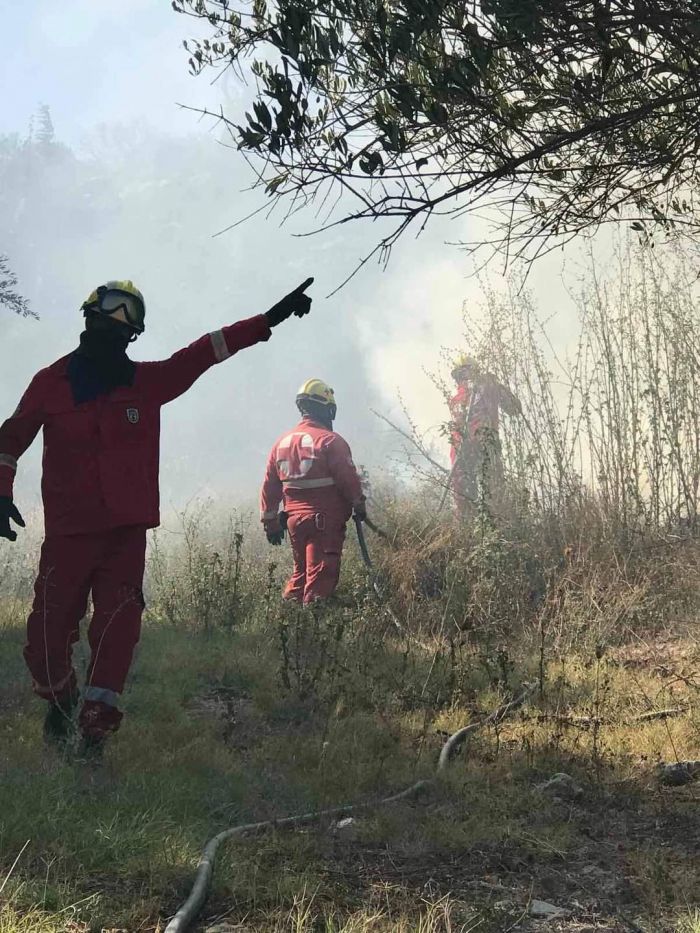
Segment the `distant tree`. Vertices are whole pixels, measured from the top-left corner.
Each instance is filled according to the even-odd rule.
[[[16,275],[10,270],[7,256],[0,255],[0,305],[15,313],[25,317],[38,317],[29,307],[27,300],[16,291],[17,281]]]
[[[40,144],[47,146],[54,144],[55,132],[49,106],[44,104],[39,107],[36,121],[37,125],[34,131],[36,141]]]
[[[174,0],[173,8],[208,22],[211,37],[185,44],[195,74],[208,67],[249,69],[256,82],[255,100],[243,120],[221,115],[246,156],[260,159],[259,182],[273,199],[285,199],[293,211],[320,195],[350,193],[357,202],[341,219],[396,217],[396,227],[380,244],[389,248],[408,225],[436,215],[482,211],[494,224],[493,248],[532,258],[575,234],[625,216],[642,233],[655,230],[699,232],[692,196],[697,195],[700,142],[700,16],[696,0],[287,0],[196,0]]]

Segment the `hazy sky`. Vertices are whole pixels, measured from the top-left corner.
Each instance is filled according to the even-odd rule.
[[[91,125],[147,119],[152,125],[172,132],[187,133],[193,130],[194,118],[177,107],[175,102],[196,105],[207,95],[207,78],[197,81],[187,74],[187,57],[181,43],[194,26],[193,21],[174,14],[167,0],[66,0],[60,3],[44,0],[26,4],[1,0],[3,32],[9,39],[0,66],[0,87],[12,87],[12,94],[4,94],[0,115],[0,132],[22,130],[38,103],[49,103],[64,140],[72,144],[80,144]]]
[[[96,150],[114,160],[133,158],[133,148],[119,143],[143,132],[151,162],[147,182],[143,163],[121,166],[130,216],[94,217],[94,231],[55,267],[27,274],[20,285],[41,314],[41,322],[3,320],[3,351],[10,356],[0,388],[0,406],[10,412],[35,370],[73,348],[81,325],[75,310],[88,292],[103,279],[133,277],[146,294],[149,332],[135,346],[135,359],[164,357],[207,330],[262,311],[308,275],[315,275],[313,316],[277,329],[271,342],[209,373],[187,398],[174,403],[165,413],[163,450],[164,498],[173,505],[201,492],[248,498],[256,492],[268,446],[294,419],[293,394],[299,382],[316,375],[333,384],[339,400],[338,430],[346,435],[359,462],[374,466],[383,461],[394,440],[370,412],[371,406],[398,418],[398,391],[422,428],[446,421],[442,399],[422,370],[438,370],[443,349],[459,347],[463,336],[462,305],[476,309],[481,296],[465,254],[445,242],[474,237],[476,228],[469,219],[432,225],[418,240],[406,239],[395,252],[387,271],[371,265],[331,300],[323,300],[377,239],[376,226],[341,227],[326,237],[293,237],[314,227],[313,215],[282,228],[262,215],[216,240],[211,235],[261,202],[257,193],[241,193],[250,178],[238,153],[222,149],[211,129],[176,104],[217,107],[224,95],[231,115],[235,116],[240,92],[232,78],[212,86],[209,77],[191,78],[182,42],[199,24],[174,13],[166,0],[39,0],[32,5],[0,0],[3,30],[10,39],[0,63],[0,86],[6,89],[0,114],[0,133],[24,133],[39,104],[50,105],[57,138],[87,156]],[[573,322],[572,306],[561,283],[562,255],[558,253],[536,266],[529,280],[543,316],[558,312],[551,328],[554,339],[564,342]],[[162,192],[157,211],[141,216],[134,209],[134,186],[145,184],[152,199],[155,170]],[[178,166],[171,167],[161,133],[191,141],[193,155],[180,155]],[[35,487],[38,454],[35,450],[20,489],[28,496]],[[72,233],[82,228],[70,207],[56,223]],[[22,255],[28,244],[0,243],[2,251]],[[183,158],[191,161],[185,184],[181,176]],[[237,398],[245,398],[245,412],[236,411]],[[493,268],[490,275],[496,285],[502,270]]]

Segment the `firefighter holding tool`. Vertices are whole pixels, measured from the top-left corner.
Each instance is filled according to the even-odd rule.
[[[296,404],[301,416],[300,422],[276,442],[269,455],[261,495],[261,518],[268,541],[274,545],[282,543],[285,523],[289,533],[294,563],[293,573],[284,590],[283,598],[307,605],[332,596],[338,584],[341,558],[347,522],[353,514],[361,520],[366,518],[365,498],[348,443],[332,429],[337,410],[333,390],[320,379],[310,379],[301,386],[296,397]],[[277,511],[283,500],[284,512]]]
[[[24,652],[36,694],[49,704],[44,724],[45,739],[61,744],[72,734],[75,708],[85,754],[99,753],[105,738],[118,729],[122,718],[119,703],[140,631],[143,602],[142,589],[147,530],[159,525],[159,440],[161,407],[186,392],[205,371],[243,349],[270,338],[272,329],[293,314],[300,317],[309,312],[312,299],[304,293],[314,280],[310,278],[264,313],[211,332],[167,359],[155,362],[132,362],[126,348],[145,331],[145,301],[131,281],[109,281],[92,292],[82,306],[86,326],[76,350],[40,371],[32,380],[13,415],[0,426],[0,537],[13,542],[18,535],[11,525],[25,526],[12,497],[17,461],[43,428],[42,494],[45,520],[45,534]],[[92,655],[81,694],[70,656],[91,594],[94,610],[87,633]]]
[[[499,415],[501,411],[510,416],[522,415],[521,403],[508,387],[500,383],[494,375],[485,371],[473,357],[462,356],[455,363],[452,374],[457,386],[457,391],[450,401],[451,429],[450,459],[452,464],[451,481],[456,514],[464,517],[469,504],[477,500],[479,475],[486,475],[490,489],[503,484],[503,470],[499,432]]]

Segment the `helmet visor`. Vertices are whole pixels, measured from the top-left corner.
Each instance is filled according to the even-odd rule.
[[[122,321],[139,333],[144,332],[145,309],[142,301],[137,296],[118,290],[111,289],[102,291],[98,290],[98,305],[100,312],[112,316]]]

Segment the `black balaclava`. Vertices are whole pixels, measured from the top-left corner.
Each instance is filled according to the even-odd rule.
[[[333,419],[331,416],[331,411],[330,406],[317,402],[312,399],[304,399],[298,403],[298,407],[302,415],[316,421],[329,430],[333,429]]]
[[[131,339],[118,326],[94,313],[86,312],[86,330],[81,334],[79,347],[71,354],[68,365],[68,375],[75,404],[86,402],[108,393],[118,386],[129,386],[133,384],[135,365],[125,353]]]

